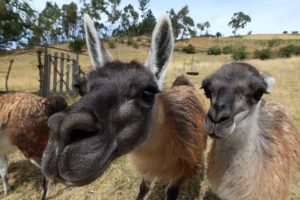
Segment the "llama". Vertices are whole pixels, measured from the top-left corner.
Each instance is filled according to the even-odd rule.
[[[207,177],[212,189],[221,199],[234,200],[287,200],[289,195],[289,187],[294,177],[300,166],[300,136],[292,122],[291,118],[284,108],[275,103],[268,102],[262,99],[262,96],[267,93],[270,87],[275,83],[275,79],[266,73],[259,73],[256,68],[248,64],[242,63],[232,63],[223,66],[214,73],[203,80],[202,85],[206,95],[210,99],[211,105],[203,125],[205,130],[213,139],[212,147],[208,156],[208,164]]]
[[[98,37],[92,20],[85,14],[85,28],[87,44],[94,69],[79,84],[82,96],[80,100],[74,104],[67,110],[54,115],[47,121],[53,132],[53,136],[49,141],[42,159],[42,169],[46,177],[77,186],[89,184],[101,175],[113,160],[130,152],[131,161],[143,178],[137,199],[144,199],[149,189],[149,182],[155,177],[170,182],[167,192],[167,199],[176,199],[181,183],[186,179],[198,173],[201,166],[201,162],[206,145],[206,135],[202,130],[202,124],[206,113],[203,101],[195,88],[183,77],[178,78],[171,89],[162,90],[162,85],[166,69],[173,50],[173,38],[170,18],[164,14],[159,21],[153,33],[149,55],[145,65],[132,61],[128,63],[113,61],[111,56],[101,43]]]
[[[63,98],[59,97],[54,97],[44,98],[28,93],[15,93],[11,94],[6,94],[0,97],[0,173],[3,180],[3,186],[5,195],[9,191],[10,187],[8,183],[7,172],[8,164],[6,156],[18,149],[34,164],[39,167],[40,167],[42,155],[48,141],[50,134],[50,130],[47,124],[48,117],[56,112],[60,111],[67,107],[67,104]],[[46,198],[47,188],[47,183],[44,182],[44,189],[42,198]]]

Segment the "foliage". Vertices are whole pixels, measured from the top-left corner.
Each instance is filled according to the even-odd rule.
[[[233,59],[236,60],[243,60],[247,58],[247,54],[246,49],[243,45],[242,47],[240,47],[236,49],[234,49],[232,56]]]
[[[268,47],[270,47],[270,48],[280,44],[282,41],[282,39],[272,39],[268,41]]]
[[[84,39],[77,36],[75,37],[74,38],[74,39],[68,43],[69,48],[74,51],[76,52],[80,52],[83,48],[85,45],[85,41]]]
[[[151,34],[155,27],[156,23],[156,19],[153,14],[151,10],[149,9],[146,13],[142,22],[139,24],[138,29],[138,34],[141,35],[151,35]]]
[[[31,29],[36,18],[34,10],[30,6],[26,1],[20,0],[1,0],[0,3],[0,49],[4,49],[12,47],[12,43],[22,44],[22,39],[26,39],[30,38]]]
[[[43,35],[45,44],[46,43],[58,44],[58,37],[61,33],[60,19],[61,11],[57,4],[56,3],[48,2],[47,0],[44,10],[40,13],[38,22],[38,26],[41,27],[42,27],[44,33]]]
[[[187,5],[180,10],[179,10],[177,14],[172,8],[169,13],[171,20],[173,28],[174,33],[174,37],[177,38],[181,35],[181,39],[193,35],[195,35],[195,30],[193,29],[194,25],[194,23],[193,19],[189,16],[188,17],[189,11],[189,9]]]
[[[208,32],[210,27],[210,23],[207,21],[203,23],[199,23],[195,26],[200,30],[200,35],[198,36],[203,36],[208,35]],[[206,31],[204,35],[202,33],[206,28]]]
[[[144,19],[146,15],[146,12],[148,8],[148,3],[149,5],[150,0],[138,0],[139,6],[139,10],[141,10],[142,14],[142,18]]]
[[[233,53],[234,49],[235,48],[231,45],[227,45],[229,46],[224,46],[222,49],[222,53],[226,55],[231,54]]]
[[[221,48],[217,46],[212,47],[208,48],[207,53],[207,55],[220,55],[221,53]]]
[[[288,31],[283,31],[283,34],[288,34]]]
[[[132,46],[132,47],[137,49],[138,47],[139,49],[139,45],[138,44],[133,38],[129,37],[126,44],[128,45],[126,46]]]
[[[121,15],[121,25],[122,33],[124,33],[126,35],[135,36],[137,31],[137,26],[139,15],[134,9],[134,8],[131,4],[127,4],[129,5],[125,6]]]
[[[283,47],[279,49],[278,55],[279,57],[283,57],[287,58],[292,56],[293,55],[300,55],[300,46],[290,45]]]
[[[249,21],[250,23],[251,21],[251,20],[250,16],[245,14],[242,12],[236,12],[238,13],[234,13],[233,18],[232,16],[230,23],[229,21],[228,26],[230,26],[234,29],[233,32],[234,36],[236,36],[237,30],[241,28],[243,29]]]
[[[184,53],[191,54],[195,54],[196,52],[195,46],[194,46],[190,44],[188,44],[188,45],[183,47],[182,50]]]
[[[222,36],[221,32],[217,32],[216,35],[217,38],[223,37]]]
[[[116,39],[112,38],[110,40],[109,38],[108,44],[109,48],[113,49],[117,47],[117,43],[118,41]]]
[[[291,33],[292,35],[296,35],[300,33],[297,31],[292,31]]]
[[[76,4],[72,2],[69,4],[64,4],[62,7],[62,24],[63,30],[68,42],[70,37],[74,37],[76,32],[78,16],[77,13],[77,4]]]
[[[264,49],[260,50],[255,50],[254,53],[254,58],[255,58],[259,59],[264,60],[272,58],[272,54],[273,55],[271,50],[269,49]]]

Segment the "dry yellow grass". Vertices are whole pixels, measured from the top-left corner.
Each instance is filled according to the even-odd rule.
[[[194,38],[187,40],[178,41],[175,46],[175,49],[180,49],[184,46],[191,44],[195,46],[197,51],[204,52],[209,48],[215,46],[222,48],[225,46],[231,45],[237,47],[245,46],[247,51],[251,53],[258,49],[271,48],[272,51],[276,51],[280,48],[291,44],[300,45],[300,35],[268,34],[263,34],[261,35],[253,35],[245,36],[234,38],[229,37],[221,38],[206,38],[200,37]]]
[[[128,165],[125,156],[114,162],[105,173],[103,176],[91,184],[80,188],[68,188],[60,184],[54,185],[51,190],[50,199],[72,199],[76,200],[83,199],[134,199],[138,191],[140,180],[137,174],[134,173]],[[261,70],[267,71],[276,77],[277,82],[271,93],[266,98],[280,103],[286,106],[291,112],[297,127],[300,129],[300,90],[299,86],[300,76],[300,56],[287,59],[277,59],[265,61],[255,60],[249,60],[245,61],[252,64]],[[6,196],[0,193],[0,199],[14,200],[19,199],[38,199],[40,195],[42,179],[40,171],[23,158],[20,151],[8,157],[10,158],[9,174],[9,182],[12,186],[12,192]],[[201,54],[189,55],[175,52],[166,77],[165,86],[168,87],[173,82],[175,77],[189,71],[195,71],[199,72],[199,76],[189,76],[196,86],[200,88],[200,83],[203,78],[225,63],[233,62],[229,56],[209,56]],[[37,62],[35,52],[30,52],[25,54],[0,56],[0,70],[4,72],[10,58],[15,59],[9,82],[9,89],[17,91],[27,91],[34,92],[38,90],[38,70],[36,66]],[[127,61],[133,59],[144,61],[149,51],[145,48],[134,49],[125,46],[119,45],[117,49],[111,49],[112,54],[118,59]],[[208,187],[206,181],[203,181],[201,191],[198,183],[201,178],[198,178],[190,183],[186,184],[180,199],[191,199],[192,192],[197,193],[200,189],[200,194],[206,191]],[[80,56],[80,64],[85,71],[89,71],[90,62],[89,58],[85,56]],[[292,195],[294,199],[300,199],[300,176],[298,182],[292,188]],[[160,199],[164,196],[161,187],[156,187],[155,192],[151,195],[150,199]],[[0,89],[4,88],[4,73],[0,73]],[[216,199],[209,195],[204,199]],[[194,66],[191,68],[191,60],[194,59]],[[2,181],[0,181],[0,188],[2,188]],[[73,102],[73,98],[68,101]],[[203,199],[199,196],[198,199]]]
[[[249,39],[260,40],[277,39],[289,40],[294,39],[300,39],[300,34],[253,34],[251,35],[245,35],[241,37],[244,39]]]

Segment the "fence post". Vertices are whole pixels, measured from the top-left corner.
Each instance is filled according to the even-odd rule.
[[[70,95],[69,80],[69,76],[72,64],[71,65],[70,61],[71,63],[70,56],[71,55],[67,54],[67,60],[66,64],[67,62],[66,69],[66,82],[65,80],[66,88],[66,95],[68,96]]]
[[[74,61],[73,59],[72,75],[73,79],[72,77],[72,96],[77,96],[77,89],[74,87],[73,87],[76,82],[77,81],[78,81],[80,77],[79,77],[80,75],[78,62],[79,58],[79,56],[80,55],[76,54],[76,58]]]
[[[60,67],[60,85],[59,89],[61,94],[63,93],[63,82],[64,68],[64,53],[61,53],[61,57],[60,60],[61,58]]]
[[[5,84],[5,91],[8,92],[8,81],[9,77],[13,62],[14,62],[14,59],[11,59],[10,62],[6,77]]]
[[[47,65],[49,65],[48,62],[48,50],[47,46],[45,46],[44,55],[44,69],[43,74],[42,78],[43,77],[41,81],[42,81],[42,93],[41,91],[42,96],[46,97],[47,95],[47,84],[48,74],[47,74],[49,66]]]
[[[53,71],[53,94],[56,95],[57,85],[57,76],[58,68],[57,70],[58,58],[58,52],[55,52],[54,55]]]
[[[37,66],[39,70],[39,95],[42,96],[43,96],[43,89],[44,85],[43,87],[44,81],[44,66],[42,62],[42,50],[40,49],[37,50],[38,64]]]

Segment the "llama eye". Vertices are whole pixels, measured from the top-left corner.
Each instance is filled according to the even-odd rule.
[[[141,96],[144,100],[149,101],[153,100],[154,97],[157,92],[158,92],[157,89],[151,88],[147,88],[149,89],[144,89],[141,94]]]
[[[154,97],[155,93],[151,91],[144,90],[142,94],[143,97],[148,97],[146,98],[150,97]]]
[[[257,89],[252,95],[252,98],[257,101],[259,101],[263,95],[266,91],[262,88]]]

